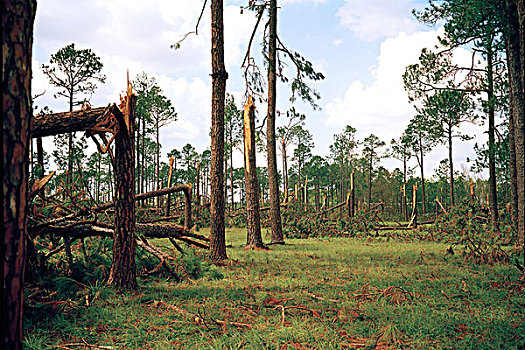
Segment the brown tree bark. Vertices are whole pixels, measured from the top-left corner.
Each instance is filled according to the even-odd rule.
[[[488,49],[487,56],[487,77],[488,109],[488,118],[489,124],[488,135],[489,139],[488,143],[489,159],[489,200],[491,220],[493,224],[497,226],[498,216],[498,206],[497,195],[496,178],[495,155],[495,118],[493,73],[493,50],[492,47]]]
[[[37,140],[36,145],[37,143],[37,162],[39,169],[40,172],[39,177],[41,178],[43,177],[45,173],[44,162],[44,153],[42,139],[40,136]]]
[[[517,23],[519,42],[517,46],[519,47],[518,54],[514,59],[519,58],[519,72],[513,71],[517,76],[516,81],[520,83],[515,95],[516,101],[516,112],[514,120],[514,138],[516,153],[517,193],[518,191],[518,237],[520,237],[523,248],[524,260],[525,258],[525,225],[525,0],[516,0],[518,18]]]
[[[131,90],[131,86],[128,82],[128,88],[122,115],[115,115],[119,125],[119,129],[115,137],[115,229],[113,247],[113,259],[109,277],[107,283],[119,289],[133,290],[137,288],[135,254],[136,247],[135,234],[135,203],[134,196],[135,186],[134,179],[135,175],[134,134],[134,116],[136,104],[136,97]]]
[[[211,27],[212,43],[211,47],[212,63],[212,119],[211,142],[210,187],[211,185],[210,202],[210,218],[211,222],[210,237],[210,255],[212,259],[218,261],[227,259],[225,240],[224,193],[224,173],[223,169],[224,145],[224,111],[226,82],[228,75],[225,69],[224,62],[224,34],[223,11],[223,0],[211,0]]]
[[[509,102],[509,156],[510,170],[511,192],[510,204],[511,216],[512,223],[517,227],[518,217],[517,219],[518,205],[517,182],[516,155],[516,151],[514,139],[514,117],[515,113],[513,110],[513,104]],[[511,102],[513,99],[511,96],[510,98]]]
[[[114,132],[114,120],[111,116],[112,111],[118,113],[116,105],[114,104],[107,107],[102,107],[86,110],[40,115],[33,117],[31,124],[31,135],[33,138],[49,136],[67,133],[75,131],[88,131],[86,130]]]
[[[422,214],[426,214],[426,196],[425,187],[424,166],[424,156],[422,142],[422,137],[419,137],[419,149],[420,153],[418,159],[420,170],[422,186],[422,200],[423,204],[422,209]]]
[[[174,156],[171,156],[170,159],[169,167],[169,171],[168,176],[166,189],[167,188],[171,187],[171,182],[173,171],[174,160]],[[169,192],[167,196],[166,210],[165,215],[168,216],[170,215],[170,207],[171,197]]]
[[[453,148],[452,135],[452,126],[448,124],[448,129],[447,133],[448,137],[448,141],[449,161],[449,178],[450,200],[450,204],[452,208],[455,204],[454,181],[453,159],[453,151],[452,146]]]
[[[259,188],[256,170],[256,151],[255,128],[255,107],[250,97],[244,108],[244,148],[245,170],[246,203],[247,217],[247,240],[246,247],[251,248],[264,247],[262,240],[260,223],[259,196]]]
[[[0,307],[2,336],[2,349],[22,349],[23,290],[24,280],[23,276],[25,261],[25,243],[27,232],[27,197],[28,193],[30,125],[32,117],[31,94],[31,80],[33,27],[37,1],[29,0],[4,0],[2,4],[2,45],[3,135],[2,145],[4,158],[2,163],[3,183],[2,191],[4,232],[2,236],[1,252],[2,282]]]
[[[268,67],[268,100],[267,123],[267,153],[270,200],[271,244],[284,244],[284,238],[282,230],[280,207],[280,202],[277,165],[276,144],[275,126],[276,124],[276,68],[277,64],[276,55],[277,29],[277,0],[271,0],[269,11],[270,16],[269,23],[269,44]]]

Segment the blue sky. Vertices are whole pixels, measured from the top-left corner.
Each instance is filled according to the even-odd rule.
[[[39,0],[35,25],[33,89],[35,94],[45,90],[46,94],[35,102],[38,106],[48,105],[56,112],[68,110],[67,101],[53,98],[53,88],[48,85],[39,67],[49,60],[50,55],[73,41],[77,48],[91,48],[103,61],[107,82],[98,88],[91,101],[93,106],[102,106],[118,101],[119,93],[125,89],[126,73],[128,68],[132,77],[143,71],[155,77],[168,98],[172,99],[180,119],[161,129],[162,154],[190,143],[201,153],[209,144],[210,110],[211,101],[210,16],[208,7],[199,28],[199,36],[189,36],[178,51],[169,47],[188,32],[193,30],[202,6],[202,0],[159,0],[145,1],[123,0]],[[327,78],[312,85],[321,93],[320,110],[316,111],[301,102],[295,104],[297,110],[307,115],[307,126],[314,136],[315,148],[314,153],[327,156],[335,133],[340,132],[346,124],[357,128],[357,137],[361,140],[372,132],[388,143],[400,135],[415,112],[410,105],[402,84],[402,74],[406,65],[416,62],[422,48],[435,46],[439,28],[429,28],[418,23],[411,14],[411,10],[423,7],[427,1],[411,0],[281,0],[280,5],[278,30],[282,40],[291,49],[298,51],[311,61]],[[245,89],[240,67],[255,20],[254,14],[246,10],[242,15],[238,7],[246,1],[225,1],[225,26],[226,64],[229,75],[227,90],[235,96],[239,106]],[[466,126],[466,133],[478,134],[477,140],[455,144],[455,160],[458,170],[467,157],[473,158],[472,143],[484,141],[479,126]],[[278,87],[278,109],[284,112],[290,107],[288,87],[281,83]],[[441,159],[445,158],[445,149],[440,147],[429,155],[426,172],[430,175]],[[382,164],[391,169],[400,166],[396,160],[384,160]],[[252,50],[260,52],[260,31]],[[266,112],[265,105],[258,105],[258,110],[263,116]],[[259,164],[266,162],[264,157],[258,157]]]

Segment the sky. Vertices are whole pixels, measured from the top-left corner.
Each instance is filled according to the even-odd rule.
[[[59,49],[71,43],[78,49],[90,48],[101,58],[107,78],[91,98],[91,106],[98,107],[119,101],[119,95],[126,89],[126,70],[132,79],[142,71],[155,78],[167,97],[172,101],[178,115],[178,120],[162,128],[160,134],[163,157],[174,148],[180,149],[189,142],[199,153],[209,147],[211,118],[211,35],[209,1],[196,35],[188,36],[177,51],[169,47],[195,28],[204,1],[198,0],[40,0],[36,14],[33,53],[33,95],[46,92],[34,102],[41,107],[47,105],[55,112],[68,111],[68,100],[54,98],[55,89],[49,85],[40,68]],[[340,133],[348,124],[357,129],[356,138],[360,140],[373,133],[387,143],[400,136],[416,112],[403,87],[402,75],[407,65],[416,63],[423,47],[434,47],[443,28],[430,28],[417,22],[412,15],[412,9],[422,9],[428,2],[419,0],[283,0],[279,2],[278,31],[282,42],[289,48],[299,52],[314,64],[314,68],[325,74],[325,79],[310,85],[321,93],[318,111],[299,101],[292,105],[307,116],[306,125],[313,135],[315,145],[314,154],[328,156],[334,133]],[[234,96],[240,109],[245,90],[241,65],[256,18],[253,12],[239,10],[247,1],[224,0],[225,62],[228,73],[227,92]],[[482,126],[466,125],[462,131],[477,138],[468,142],[455,142],[454,156],[455,168],[459,170],[468,158],[474,158],[473,144],[485,142]],[[279,83],[277,107],[283,116],[277,119],[278,126],[285,123],[285,112],[291,107],[289,86]],[[430,175],[447,153],[443,145],[427,155],[425,172]],[[384,159],[381,164],[391,170],[402,165],[396,159]],[[262,34],[259,30],[251,50],[259,53]],[[255,103],[260,117],[266,114],[265,104]],[[293,77],[293,66],[288,66],[284,71]],[[45,142],[48,153],[53,146],[49,138]],[[259,164],[267,162],[262,154],[258,159]],[[235,166],[243,166],[240,154]]]

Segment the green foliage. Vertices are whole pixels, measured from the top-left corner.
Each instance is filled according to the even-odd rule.
[[[72,106],[82,104],[86,99],[75,99],[75,95],[82,94],[93,94],[96,88],[96,82],[105,83],[106,76],[100,73],[103,67],[103,65],[99,57],[89,49],[76,50],[74,42],[62,48],[51,56],[49,64],[43,64],[42,69],[51,84],[58,88],[57,95],[68,98],[72,102]]]

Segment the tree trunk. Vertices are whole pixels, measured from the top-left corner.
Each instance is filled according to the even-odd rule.
[[[512,102],[513,98],[510,96],[509,107],[509,158],[510,168],[511,196],[510,201],[511,219],[513,224],[517,227],[518,219],[517,217],[518,209],[517,178],[516,159],[516,151],[514,137],[514,118],[515,114],[514,110],[514,106]],[[512,94],[512,90],[510,93]]]
[[[424,159],[422,143],[422,139],[420,136],[419,140],[420,160],[420,168],[422,187],[422,214],[426,214],[426,193],[425,188],[424,167]]]
[[[230,161],[230,176],[231,196],[231,206],[230,213],[231,213],[235,206],[234,197],[234,180],[233,169],[234,171],[233,164],[233,139],[231,131],[230,134]]]
[[[268,173],[270,200],[271,244],[284,244],[284,238],[282,230],[280,207],[280,201],[278,179],[275,130],[276,118],[276,64],[277,66],[276,55],[277,27],[277,0],[270,0],[270,7],[269,12],[270,16],[269,25],[269,44],[268,67],[268,100],[267,123],[267,149]]]
[[[134,115],[136,104],[136,95],[132,94],[131,85],[128,84],[127,94],[123,108],[123,115],[117,113],[115,116],[119,125],[119,130],[115,137],[115,227],[113,247],[113,260],[107,284],[120,289],[133,290],[137,288],[135,254],[136,245],[135,236],[135,207],[134,192],[135,188],[134,179],[135,172],[134,135]]]
[[[73,142],[74,134],[75,133],[72,132],[68,133],[68,168],[66,178],[66,184],[67,186],[71,185],[72,181],[73,167]],[[70,87],[69,96],[69,112],[71,113],[73,110],[73,86]]]
[[[514,139],[516,151],[517,188],[518,196],[518,232],[523,248],[524,262],[525,260],[525,171],[525,0],[517,0],[517,7],[518,21],[517,25],[519,37],[519,53],[515,58],[519,57],[519,75],[516,77],[519,82],[519,89],[515,96],[517,104],[516,113],[514,120]],[[525,270],[521,272],[525,277]]]
[[[488,140],[489,163],[489,188],[490,214],[492,223],[497,226],[498,216],[497,190],[496,185],[495,153],[495,112],[494,103],[495,105],[494,97],[493,74],[493,51],[492,46],[487,51],[487,63],[488,111],[488,117],[489,125],[488,134],[489,142]]]
[[[31,94],[32,41],[36,2],[31,0],[4,0],[2,4],[2,78],[3,100],[3,188],[2,193],[4,226],[0,256],[2,257],[2,283],[0,308],[1,312],[2,348],[9,349],[22,349],[23,320],[23,295],[25,256],[25,246],[27,231],[27,203],[29,171],[28,161],[29,155],[30,129],[32,115]]]
[[[263,247],[260,223],[259,198],[259,188],[256,170],[256,151],[255,128],[255,107],[250,97],[244,108],[244,146],[246,199],[247,221],[247,239],[246,248]]]
[[[448,137],[449,159],[449,165],[450,175],[449,173],[450,178],[449,183],[450,181],[450,202],[452,208],[455,204],[454,185],[453,163],[453,159],[452,154],[453,154],[452,147],[452,127],[450,124],[448,127]]]
[[[39,178],[43,177],[45,173],[44,162],[44,153],[42,139],[40,136],[38,139],[37,137],[37,162],[40,173],[39,174]]]
[[[373,159],[371,154],[370,159],[369,169],[368,176],[368,209],[370,209],[371,204],[371,200],[372,182],[372,175]]]
[[[170,157],[169,170],[166,189],[171,187],[171,182],[173,171],[174,161],[174,157],[173,155]],[[170,215],[171,194],[167,194],[166,209],[165,215],[168,216]]]
[[[140,192],[144,194],[146,187],[146,183],[147,171],[145,168],[145,139],[146,135],[145,130],[146,119],[144,118],[143,117],[142,126],[142,143],[141,152],[142,150],[141,159],[141,186],[140,184],[141,189]],[[141,204],[142,208],[145,204],[146,203],[142,200]]]
[[[161,186],[160,185],[160,154],[159,135],[159,130],[158,117],[156,120],[156,190],[160,190]],[[157,197],[157,208],[161,208],[161,197]]]
[[[211,0],[211,16],[212,46],[211,50],[212,58],[212,119],[211,142],[211,164],[210,168],[211,186],[211,194],[210,219],[211,223],[210,242],[210,255],[213,260],[222,260],[227,259],[225,239],[224,196],[224,183],[223,179],[224,175],[223,167],[224,147],[224,112],[226,81],[228,75],[225,69],[224,62],[224,34],[223,11],[223,0]]]
[[[406,181],[407,171],[407,158],[404,154],[403,159],[403,186],[401,195],[402,197],[402,213],[405,221],[407,221],[408,220],[407,207],[406,188],[406,184],[407,180]],[[424,208],[424,204],[423,203],[423,208]],[[424,210],[423,209],[423,214],[424,212]]]

